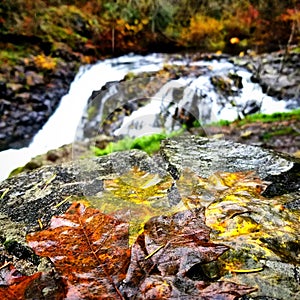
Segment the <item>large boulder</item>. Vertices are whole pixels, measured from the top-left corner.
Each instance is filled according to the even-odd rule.
[[[163,183],[164,191],[155,196],[145,193],[146,202],[160,204],[162,215],[182,203],[181,209],[190,210],[201,208],[205,215],[206,225],[211,228],[210,238],[212,242],[224,245],[229,249],[217,259],[203,264],[187,260],[181,267],[180,279],[181,285],[176,292],[181,297],[185,295],[182,289],[184,285],[204,279],[210,282],[228,281],[257,288],[254,292],[242,299],[299,299],[300,269],[299,215],[300,175],[300,160],[257,147],[225,141],[190,136],[163,140],[160,153],[151,157],[142,151],[136,150],[114,153],[110,155],[60,165],[48,166],[10,178],[0,183],[0,235],[3,246],[0,253],[0,260],[10,260],[22,272],[28,275],[41,269],[50,272],[51,264],[33,254],[32,250],[26,245],[25,237],[28,232],[34,232],[47,227],[52,216],[64,214],[73,202],[84,199],[97,206],[98,200],[103,202],[112,200],[120,204],[122,200],[122,188],[126,187],[126,197],[130,196],[130,185],[136,191],[140,176],[153,175],[144,185],[144,189]],[[166,278],[173,284],[177,275],[167,273]],[[132,287],[124,286],[124,294],[132,292]],[[140,292],[136,286],[133,291]],[[143,172],[132,173],[139,169]],[[116,191],[111,197],[111,190]]]
[[[299,95],[299,86],[300,82],[299,65],[300,57],[299,53],[291,51],[291,52],[280,51],[278,52],[270,53],[254,56],[237,57],[230,59],[236,64],[247,68],[252,74],[253,72],[252,81],[260,84],[264,92],[269,95],[276,98],[281,99],[289,100],[291,107],[299,107],[300,100]]]

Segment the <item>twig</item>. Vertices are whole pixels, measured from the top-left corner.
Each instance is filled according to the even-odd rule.
[[[8,192],[9,190],[9,188],[6,188],[2,194],[0,198],[1,199],[3,199]]]
[[[11,262],[7,262],[3,264],[0,268],[0,270],[11,264]]]
[[[63,200],[54,206],[56,208],[57,208],[62,205],[69,200],[72,196],[70,196],[72,195],[68,196]]]
[[[230,270],[231,272],[240,273],[252,273],[259,272],[265,269],[262,267],[258,268],[248,269],[236,269]]]
[[[166,246],[166,244],[164,244],[160,246],[151,253],[145,257],[145,261],[146,260],[150,258],[160,250]]]

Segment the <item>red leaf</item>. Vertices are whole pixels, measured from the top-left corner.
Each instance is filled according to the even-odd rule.
[[[35,280],[37,280],[41,275],[41,273],[36,273],[30,276],[25,276],[18,272],[14,266],[10,264],[6,267],[0,270],[0,299],[11,300],[21,300],[25,299],[25,295],[27,290],[28,290]]]
[[[54,264],[57,270],[65,280],[67,284],[67,294],[65,299],[123,299],[118,289],[118,285],[125,276],[129,260],[130,254],[128,246],[128,224],[102,213],[98,210],[91,208],[87,208],[83,205],[75,202],[64,215],[52,218],[50,228],[47,230],[31,234],[27,236],[30,247],[32,247],[38,255],[44,256],[48,256]]]

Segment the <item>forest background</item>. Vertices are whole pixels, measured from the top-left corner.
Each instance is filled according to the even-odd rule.
[[[88,1],[80,0],[2,0],[0,4],[0,58],[2,62],[13,61],[28,54],[37,55],[42,53],[45,57],[39,57],[41,63],[54,68],[55,62],[48,57],[59,57],[65,60],[74,59],[74,55],[84,63],[88,63],[105,56],[122,54],[132,52],[138,53],[155,52],[172,52],[185,50],[194,51],[216,51],[237,54],[250,48],[258,53],[277,50],[293,44],[299,45],[300,19],[300,6],[298,0],[241,0],[237,1],[227,0],[119,0],[112,1],[102,0],[92,0]]]

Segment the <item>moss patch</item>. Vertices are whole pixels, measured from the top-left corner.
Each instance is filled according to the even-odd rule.
[[[260,113],[252,114],[247,116],[241,120],[230,121],[226,120],[221,120],[217,122],[213,122],[207,126],[229,126],[230,124],[234,124],[240,126],[250,123],[257,122],[269,123],[272,122],[288,120],[294,119],[295,120],[300,120],[300,109],[296,109],[289,112],[278,112],[271,114],[264,114]]]
[[[176,131],[176,132],[169,134],[162,133],[143,136],[142,137],[132,138],[126,137],[116,142],[112,142],[107,145],[104,149],[102,149],[95,147],[91,147],[96,156],[101,156],[109,154],[113,152],[128,150],[133,149],[137,149],[142,150],[149,154],[152,154],[160,150],[160,142],[164,139],[171,137],[180,135],[184,131]]]
[[[166,138],[168,136],[165,134],[152,134],[154,135],[150,135],[136,138],[132,138],[126,137],[116,142],[112,142],[107,145],[104,149],[96,148],[98,147],[93,147],[93,150],[96,156],[100,156],[109,154],[113,152],[134,149],[139,149],[143,150],[149,154],[151,154],[159,150],[160,146],[160,141]]]
[[[281,128],[274,131],[267,132],[262,135],[263,140],[268,140],[273,137],[284,135],[293,135],[297,134],[294,129],[288,126],[288,127]]]

